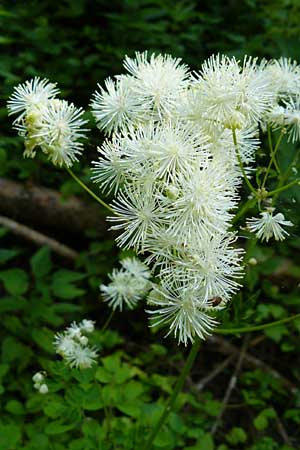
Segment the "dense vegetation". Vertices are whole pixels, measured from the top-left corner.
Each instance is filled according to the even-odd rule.
[[[133,312],[116,313],[105,332],[100,331],[110,313],[101,300],[98,285],[107,279],[107,272],[117,263],[118,253],[110,233],[104,237],[96,227],[80,233],[71,229],[58,230],[24,219],[19,212],[17,220],[65,243],[80,253],[75,262],[53,253],[45,246],[38,249],[4,227],[0,228],[1,336],[0,392],[1,396],[0,449],[55,450],[137,449],[142,447],[145,434],[157,419],[176,377],[186,358],[187,350],[177,346],[172,338],[163,339],[163,331],[150,331],[142,306]],[[26,187],[37,184],[60,191],[65,199],[74,194],[81,196],[85,203],[92,202],[64,172],[54,168],[41,156],[38,161],[22,160],[22,143],[12,132],[5,105],[14,85],[37,74],[57,82],[65,97],[85,108],[96,85],[108,76],[122,71],[122,60],[125,54],[133,55],[136,50],[166,52],[182,58],[193,68],[199,67],[201,61],[212,53],[221,52],[238,56],[249,54],[265,57],[287,56],[298,59],[300,6],[297,0],[229,1],[116,1],[112,2],[79,0],[55,2],[31,1],[1,2],[0,17],[2,128],[0,147],[0,177],[25,183]],[[202,343],[200,354],[183,393],[179,396],[176,409],[155,443],[156,449],[223,450],[288,450],[300,447],[300,355],[299,342],[300,320],[260,332],[234,338],[217,335]],[[299,189],[295,188],[280,196],[280,203],[295,225],[290,239],[280,244],[262,245],[245,240],[248,256],[256,258],[258,265],[246,265],[245,287],[224,314],[223,327],[263,323],[284,318],[299,311],[300,244],[299,231]],[[55,355],[52,343],[55,332],[84,317],[95,320],[97,329],[92,339],[100,348],[99,366],[82,372],[67,369]],[[32,374],[42,369],[51,372],[50,394],[42,396],[33,389]],[[93,130],[84,157],[85,167],[80,176],[89,182],[89,163],[95,155],[100,133]],[[239,379],[223,412],[223,398],[236,371]],[[294,157],[283,148],[279,155],[282,166],[286,168]],[[0,215],[10,214],[0,203]]]

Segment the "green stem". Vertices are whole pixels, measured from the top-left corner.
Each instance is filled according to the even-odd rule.
[[[68,172],[73,179],[87,192],[99,203],[111,212],[114,213],[113,209],[100,198],[91,190],[78,178],[70,168],[66,167],[67,172]]]
[[[288,179],[291,171],[294,165],[296,164],[299,157],[300,152],[300,148],[299,148],[296,153],[292,161],[289,165],[285,173],[281,177],[277,187],[277,189],[281,188]],[[276,198],[276,195],[275,196]]]
[[[107,328],[111,321],[115,312],[115,310],[112,310],[109,316],[101,329],[101,332],[104,332]]]
[[[235,224],[246,212],[256,204],[257,200],[256,198],[249,199],[237,213],[235,216],[232,221],[232,224]]]
[[[249,180],[247,176],[242,162],[238,148],[238,144],[235,130],[236,129],[232,128],[233,142],[234,142],[235,150],[238,162],[244,178],[246,183],[248,186],[251,192],[253,192],[256,197],[257,194],[255,189]]]
[[[174,390],[172,394],[169,398],[166,404],[163,412],[158,422],[152,432],[147,442],[143,449],[144,450],[150,450],[152,447],[154,441],[161,428],[165,422],[173,407],[176,399],[183,386],[184,382],[192,367],[199,349],[200,345],[200,339],[197,338],[194,343],[191,349],[185,364],[180,374],[175,386]]]
[[[214,333],[219,334],[235,334],[246,333],[250,332],[263,330],[277,325],[290,322],[298,318],[300,318],[300,313],[280,320],[268,323],[255,326],[251,326],[238,328],[221,329],[223,328],[216,329],[215,328]]]
[[[296,184],[300,184],[300,179],[298,179],[280,188],[278,188],[272,191],[267,193],[267,196],[270,197],[283,191],[288,189],[294,185]]]
[[[271,146],[270,148],[271,158],[266,172],[263,180],[262,187],[262,189],[265,185],[270,171],[273,162],[279,174],[280,172],[280,170],[277,163],[276,159],[275,159],[277,151],[278,151],[281,141],[283,137],[284,133],[281,133],[277,141],[274,151],[271,150]]]

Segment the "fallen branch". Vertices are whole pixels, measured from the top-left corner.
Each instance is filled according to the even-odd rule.
[[[270,366],[259,359],[253,356],[246,352],[244,359],[245,359],[245,364],[258,368],[270,374],[275,378],[280,380],[281,384],[290,390],[294,395],[298,389],[296,385]],[[224,354],[228,354],[239,355],[240,349],[231,343],[227,340],[221,337],[217,336],[211,336],[208,341],[214,344],[217,350]]]
[[[248,344],[249,338],[248,334],[244,339],[243,345],[238,357],[236,365],[233,373],[231,377],[226,391],[222,402],[222,406],[221,410],[214,423],[211,429],[211,433],[213,436],[216,432],[221,422],[221,420],[228,404],[233,390],[235,387],[237,382],[237,378],[242,366]]]
[[[108,232],[105,220],[105,214],[98,205],[94,204],[91,200],[85,201],[74,196],[67,199],[63,199],[62,195],[57,191],[40,186],[19,183],[4,178],[0,178],[0,214],[31,225],[46,227],[48,229],[62,231],[67,231],[74,234],[86,231],[88,229],[93,229],[103,235]]]
[[[6,217],[0,215],[0,225],[5,227],[17,235],[21,236],[30,241],[31,241],[40,246],[45,245],[49,246],[54,252],[68,259],[75,260],[79,255],[76,251],[52,238],[48,237],[41,233],[31,229],[28,227]]]
[[[199,391],[203,390],[203,388],[215,378],[216,378],[218,374],[223,372],[226,367],[232,362],[235,357],[235,355],[229,355],[228,357],[213,369],[211,373],[210,373],[205,377],[202,378],[198,383],[194,383],[193,386]]]

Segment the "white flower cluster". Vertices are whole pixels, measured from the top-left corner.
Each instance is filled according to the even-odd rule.
[[[151,284],[149,280],[151,274],[147,266],[136,258],[128,258],[121,260],[122,267],[120,270],[114,269],[112,273],[109,276],[111,282],[107,285],[102,284],[100,287],[105,301],[107,301],[110,307],[114,310],[118,308],[121,312],[125,304],[130,309],[134,308],[139,300],[143,298],[149,291],[151,287]]]
[[[47,394],[49,389],[48,390],[48,386],[45,381],[46,375],[46,373],[44,372],[38,372],[33,375],[32,379],[34,383],[34,388],[39,391],[39,393],[43,394]]]
[[[56,96],[59,92],[55,84],[51,83],[46,79],[41,79],[37,77],[17,86],[8,101],[8,107],[9,115],[14,114],[19,114],[14,123],[14,127],[24,139],[25,145],[24,156],[33,158],[36,154],[37,147],[41,148],[54,165],[70,167],[76,161],[78,161],[78,157],[82,152],[82,142],[79,140],[85,136],[83,126],[86,122],[82,117],[84,111],[80,108],[76,108],[73,104],[63,100],[57,99]]]
[[[88,337],[84,334],[88,334],[94,331],[94,322],[90,320],[84,319],[79,323],[73,322],[64,332],[55,334],[54,345],[57,353],[62,356],[66,363],[72,367],[83,369],[91,367],[97,357],[97,350],[89,346]]]
[[[94,163],[93,178],[103,189],[116,196],[111,205],[115,215],[108,218],[113,224],[112,229],[120,232],[116,242],[124,249],[132,248],[139,254],[146,254],[146,264],[153,264],[152,272],[158,281],[154,284],[148,297],[149,311],[154,324],[168,323],[170,331],[185,345],[196,336],[203,338],[215,327],[215,310],[223,308],[240,286],[238,280],[242,275],[242,250],[236,247],[236,237],[229,229],[234,210],[239,199],[238,191],[242,178],[237,155],[237,147],[241,161],[251,170],[256,150],[260,146],[258,129],[274,101],[274,93],[264,65],[258,65],[256,60],[247,58],[241,63],[234,58],[216,55],[204,63],[199,74],[190,74],[187,67],[169,56],[143,54],[137,54],[135,59],[126,58],[124,65],[128,73],[109,80],[93,97],[92,106],[97,123],[109,136],[99,150],[99,160]],[[111,275],[112,285],[110,289],[101,287],[106,299],[116,306],[118,294],[130,304],[125,274],[122,270]],[[137,291],[129,293],[133,302]]]
[[[274,93],[274,100],[265,119],[267,124],[271,125],[272,129],[282,129],[288,133],[288,140],[293,142],[300,141],[300,67],[297,62],[287,58],[281,58],[268,64],[265,71],[272,85]]]

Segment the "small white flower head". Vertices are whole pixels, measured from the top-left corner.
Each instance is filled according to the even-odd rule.
[[[182,194],[173,202],[168,215],[170,219],[170,225],[169,232],[184,241],[185,244],[191,241],[195,235],[202,235],[207,232],[212,234],[224,232],[227,228],[229,222],[232,217],[230,210],[235,207],[237,198],[233,188],[225,170],[226,168],[219,165],[212,161],[208,161],[204,168],[196,168],[189,177],[183,176],[180,183],[181,190]]]
[[[20,114],[16,120],[19,121],[29,112],[37,113],[46,106],[49,100],[54,98],[60,92],[56,87],[56,83],[51,83],[46,79],[41,79],[38,77],[34,78],[25,82],[26,83],[20,84],[14,88],[14,91],[7,104],[9,115],[16,114]]]
[[[229,128],[243,128],[247,123],[254,124],[259,121],[262,115],[268,108],[271,100],[274,96],[268,78],[260,68],[256,66],[256,59],[248,58],[246,56],[242,64],[234,58],[230,58],[224,55],[218,55],[209,58],[203,65],[199,75],[194,75],[194,87],[199,93],[197,100],[202,101],[203,119],[213,120]]]
[[[95,183],[99,183],[101,190],[106,191],[108,194],[112,192],[116,194],[119,188],[123,183],[132,169],[132,165],[129,165],[124,157],[124,155],[121,143],[122,141],[118,136],[114,136],[111,141],[106,140],[98,149],[99,157],[98,161],[93,161],[92,173],[93,173],[92,179]]]
[[[111,78],[105,79],[105,88],[103,88],[98,84],[100,90],[95,92],[91,104],[91,108],[97,124],[99,128],[109,135],[113,132],[127,129],[133,123],[138,122],[141,118],[142,107],[139,100],[133,91],[133,86],[135,82],[133,77],[123,75],[116,78],[115,82]]]
[[[123,232],[117,237],[116,242],[122,247],[126,249],[131,248],[138,250],[142,249],[148,236],[158,231],[163,220],[163,216],[160,212],[160,208],[154,196],[146,195],[143,191],[143,186],[137,186],[130,189],[126,188],[121,192],[111,205],[116,215],[112,217],[108,217],[108,220],[116,223],[110,228],[113,230],[123,230]]]
[[[269,77],[272,84],[272,88],[279,97],[279,98],[283,98],[288,95],[293,95],[299,93],[300,85],[300,68],[296,61],[294,61],[289,58],[282,57],[277,60],[273,60],[267,65],[265,70],[268,77]]]
[[[120,261],[122,267],[134,277],[141,279],[145,279],[147,280],[151,277],[151,273],[147,265],[141,262],[138,258],[132,257],[127,257]]]
[[[54,344],[53,343],[57,353],[65,360],[68,365],[81,369],[90,368],[94,362],[97,356],[97,350],[89,346],[88,338],[81,333],[91,333],[94,329],[94,321],[85,319],[78,324],[74,321],[64,332],[55,334]]]
[[[114,310],[118,308],[121,312],[125,304],[129,309],[133,309],[139,301],[146,295],[149,290],[151,285],[149,279],[151,275],[146,265],[141,262],[136,258],[127,258],[121,261],[122,267],[120,270],[114,269],[112,273],[109,276],[111,282],[107,285],[101,284],[100,289],[105,301],[108,302],[109,306]]]
[[[41,123],[38,131],[31,137],[39,139],[40,146],[54,165],[71,167],[75,161],[78,161],[77,155],[81,155],[83,149],[83,145],[80,139],[84,138],[86,129],[81,128],[88,121],[81,119],[84,112],[81,108],[76,108],[72,103],[70,104],[64,100],[51,100],[48,104],[41,112]]]
[[[286,125],[285,118],[285,109],[282,105],[275,104],[270,110],[267,114],[265,118],[266,123],[270,125],[273,129],[277,129],[282,128]]]
[[[270,238],[274,237],[276,241],[282,241],[290,234],[282,227],[287,226],[293,226],[292,222],[285,220],[283,213],[278,213],[273,216],[274,208],[268,208],[267,210],[260,213],[261,217],[257,218],[253,217],[247,220],[247,226],[250,231],[256,234],[257,238],[262,240],[268,242]]]
[[[147,52],[142,53],[136,53],[136,58],[125,57],[124,66],[130,74],[135,80],[133,87],[135,97],[145,110],[145,114],[148,112],[153,119],[161,119],[164,117],[170,117],[174,112],[176,108],[178,99],[183,90],[187,87],[188,81],[188,70],[187,66],[181,63],[181,59],[175,59],[168,55],[158,55],[152,54],[148,60]]]
[[[175,338],[177,338],[179,343],[183,343],[187,345],[188,341],[194,342],[195,335],[202,339],[209,335],[214,327],[218,323],[215,319],[211,317],[203,307],[202,299],[197,294],[197,290],[189,288],[177,286],[173,289],[166,287],[161,287],[155,286],[153,292],[152,290],[147,300],[149,305],[158,308],[146,311],[152,315],[152,326],[157,326],[163,324],[169,325],[169,331],[167,335],[174,333]]]
[[[58,333],[55,335],[54,342],[54,346],[56,350],[56,354],[57,353],[64,357],[65,355],[73,353],[75,346],[76,343],[73,336],[70,336],[68,332],[64,332],[62,333]]]
[[[65,355],[65,359],[68,364],[73,367],[80,369],[84,369],[92,367],[95,362],[98,355],[97,350],[86,345],[81,345],[78,343],[76,343],[72,352]]]
[[[32,379],[34,383],[40,383],[44,380],[45,376],[42,372],[38,372],[33,375]]]
[[[79,324],[80,329],[84,332],[89,334],[93,332],[95,328],[95,321],[90,320],[86,319],[83,319]]]
[[[294,98],[291,97],[285,102],[284,123],[287,129],[288,137],[288,141],[292,141],[293,143],[300,140],[300,96],[298,93],[298,96]]]
[[[38,392],[44,395],[47,394],[49,390],[47,384],[43,383],[44,384],[41,384],[38,390],[40,391]]]

